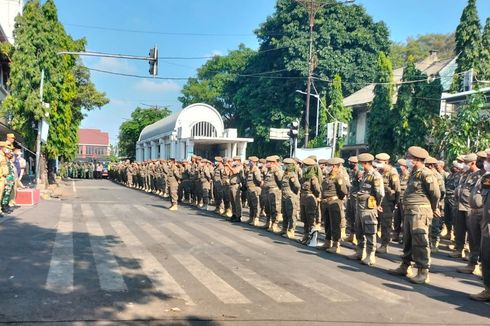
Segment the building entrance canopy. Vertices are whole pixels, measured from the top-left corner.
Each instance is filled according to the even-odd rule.
[[[245,159],[247,143],[254,141],[250,138],[238,138],[236,129],[225,129],[222,117],[216,109],[206,104],[199,103],[188,106],[181,111],[145,127],[141,133],[136,148],[136,157],[137,161],[143,161],[157,159],[165,159],[174,158],[177,160],[189,160],[192,155],[198,155],[212,160],[216,156],[228,157],[239,156]]]

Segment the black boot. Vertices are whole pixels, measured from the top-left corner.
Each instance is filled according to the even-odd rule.
[[[1,210],[3,213],[8,214],[12,213],[14,211],[7,205],[2,205]]]

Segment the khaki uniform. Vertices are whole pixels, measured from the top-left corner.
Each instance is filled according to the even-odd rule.
[[[458,185],[459,179],[461,178],[461,174],[457,172],[452,172],[446,179],[445,185],[446,193],[445,197],[444,222],[447,228],[448,235],[450,234],[453,228],[455,217],[457,213],[457,202],[455,196],[455,191]]]
[[[468,215],[471,210],[469,203],[471,191],[481,177],[480,170],[473,172],[468,172],[463,174],[457,190],[456,197],[458,201],[458,212],[456,216],[454,227],[455,237],[455,250],[458,252],[462,251],[464,248],[466,238],[467,228],[467,223]]]
[[[175,164],[171,163],[169,164],[171,165],[166,166],[165,171],[167,175],[168,184],[169,192],[171,200],[172,205],[177,205],[178,199],[178,185],[181,178],[182,177],[179,170]]]
[[[481,248],[482,226],[483,212],[483,208],[482,183],[484,180],[483,175],[477,182],[471,191],[469,201],[469,203],[471,210],[468,215],[467,224],[469,247],[470,251],[469,260],[469,265],[477,265],[479,260]]]
[[[438,206],[440,195],[440,190],[433,172],[424,166],[423,168],[417,170],[413,170],[409,178],[403,200],[404,212],[404,244],[402,260],[405,265],[409,265],[413,260],[418,268],[429,269],[430,265],[429,229],[433,216],[433,212]]]
[[[260,211],[259,210],[259,198],[261,194],[262,175],[260,171],[257,166],[253,166],[252,168],[247,171],[246,178],[247,196],[249,207],[249,222],[253,222],[253,219],[258,219]]]
[[[221,212],[223,208],[223,180],[224,168],[221,164],[214,169],[213,180],[213,185],[214,199],[216,208],[216,212]]]
[[[274,166],[269,169],[265,177],[264,182],[264,186],[266,190],[267,194],[267,207],[268,205],[267,224],[270,220],[277,225],[282,222],[281,203],[281,192],[280,187],[283,173],[278,167]]]
[[[304,231],[303,244],[307,241],[309,235],[312,230],[313,225],[318,213],[318,201],[320,197],[321,193],[321,186],[317,176],[313,176],[308,179],[303,178],[301,185],[300,202],[300,217],[304,224]]]
[[[433,246],[436,246],[440,240],[441,228],[443,224],[443,218],[433,218],[430,231],[430,238]],[[443,205],[445,194],[445,185],[444,178],[438,171],[433,171],[435,177],[439,186],[440,194],[440,198],[439,202],[438,207],[442,214],[444,209]]]
[[[386,165],[386,171],[382,173],[385,195],[382,202],[381,207],[383,208],[383,212],[379,213],[379,217],[381,229],[381,245],[386,246],[390,243],[391,239],[391,235],[393,222],[393,214],[395,207],[396,203],[398,203],[400,196],[400,180],[399,175],[396,169],[392,166]]]
[[[339,173],[334,173],[332,172],[325,177],[324,177],[321,188],[322,188],[321,195],[321,216],[324,222],[325,230],[325,240],[330,241],[339,242],[341,239],[341,225],[344,208],[343,201],[348,192],[347,185],[344,176]]]
[[[384,196],[384,187],[382,177],[378,171],[373,168],[369,171],[364,171],[359,187],[360,187],[357,200],[356,225],[356,237],[358,241],[357,250],[360,258],[365,248],[368,256],[376,251],[376,235],[378,220],[378,206],[380,206]]]
[[[283,232],[288,232],[286,231],[294,232],[296,227],[296,218],[297,212],[299,208],[297,199],[301,186],[297,173],[293,171],[286,171],[283,175],[281,182],[281,193],[282,203],[281,205],[283,218],[282,229]]]
[[[396,206],[394,213],[394,231],[397,239],[400,235],[402,231],[403,219],[404,214],[403,205],[403,198],[407,185],[409,178],[409,174],[408,172],[406,173],[402,173],[400,176],[400,198]]]
[[[242,216],[241,195],[241,185],[244,178],[243,175],[243,170],[241,165],[233,168],[231,172],[230,181],[230,198],[232,209],[232,216],[236,221],[240,221]]]
[[[362,173],[357,170],[351,170],[349,173],[349,177],[351,185],[349,192],[349,196],[347,202],[346,216],[347,224],[348,231],[353,235],[355,231],[354,224],[355,226],[355,217],[357,206],[356,202],[357,194],[359,190],[360,181],[362,177]]]
[[[481,226],[481,261],[483,281],[484,284],[487,289],[490,289],[490,173],[486,173],[482,178],[481,182],[482,192],[483,208]]]
[[[206,209],[209,204],[210,193],[211,189],[211,183],[212,177],[211,172],[207,166],[203,166],[200,170],[199,176],[200,176],[201,194],[202,200],[202,204],[206,207]]]

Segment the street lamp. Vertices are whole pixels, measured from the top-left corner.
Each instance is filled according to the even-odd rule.
[[[316,138],[318,136],[319,126],[319,113],[320,101],[320,97],[318,94],[314,94],[310,93],[310,96],[312,96],[316,98],[317,100],[316,119],[316,130],[315,134]],[[308,95],[308,93],[300,90],[296,90],[297,93],[302,93],[300,94]]]

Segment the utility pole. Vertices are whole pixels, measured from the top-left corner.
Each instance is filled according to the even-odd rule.
[[[326,0],[295,0],[304,6],[308,12],[309,16],[309,42],[308,65],[307,92],[306,104],[305,119],[305,130],[304,147],[307,148],[308,146],[309,134],[309,117],[310,103],[311,85],[313,72],[315,68],[313,60],[313,34],[315,21],[315,17],[322,8],[335,6],[335,5],[351,3],[355,0],[347,0],[343,2],[333,2]]]
[[[36,184],[39,185],[40,177],[40,166],[41,144],[41,134],[42,122],[42,118],[40,118],[38,122],[38,126],[36,144],[36,165],[35,176]],[[41,104],[44,108],[43,95],[44,82],[45,72],[43,68],[41,72],[40,93],[40,98]]]

